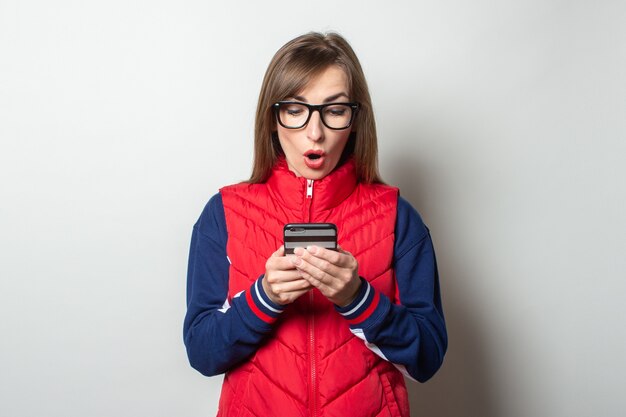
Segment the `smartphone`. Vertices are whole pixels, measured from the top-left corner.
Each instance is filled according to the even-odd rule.
[[[297,247],[306,247],[310,245],[314,245],[333,250],[337,250],[337,228],[335,224],[329,223],[291,223],[284,226],[284,242],[285,254],[294,254],[293,250]]]

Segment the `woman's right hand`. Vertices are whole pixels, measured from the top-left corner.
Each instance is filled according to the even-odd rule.
[[[266,271],[262,282],[263,288],[270,299],[277,304],[284,305],[292,303],[299,297],[313,288],[311,284],[303,278],[290,259],[284,255],[284,246],[281,246],[277,251],[272,254],[266,263]]]

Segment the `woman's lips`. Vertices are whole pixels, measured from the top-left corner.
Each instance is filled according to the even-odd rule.
[[[311,169],[319,169],[324,163],[325,159],[324,152],[320,151],[307,151],[304,155],[304,161],[307,167]],[[312,155],[316,155],[312,157]]]

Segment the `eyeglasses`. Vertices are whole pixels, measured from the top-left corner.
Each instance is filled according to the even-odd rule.
[[[319,105],[312,105],[304,103],[292,101],[282,101],[274,103],[272,107],[281,126],[288,129],[299,129],[307,125],[314,111],[318,111],[322,122],[327,128],[335,130],[341,130],[350,127],[359,108],[359,103],[331,103]]]

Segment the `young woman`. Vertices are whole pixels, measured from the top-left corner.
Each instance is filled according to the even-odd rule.
[[[340,35],[311,33],[288,42],[274,56],[263,81],[256,115],[254,168],[249,182],[225,187],[209,201],[193,230],[188,273],[188,309],[184,325],[184,338],[191,365],[205,375],[225,374],[217,416],[401,416],[409,417],[408,399],[403,376],[425,382],[439,369],[448,346],[434,253],[429,232],[416,211],[398,195],[398,189],[383,184],[377,170],[377,141],[374,118],[368,89],[359,61],[348,43]],[[284,256],[283,228],[286,223],[336,223],[339,249],[335,251],[315,246],[295,249],[295,254]]]

